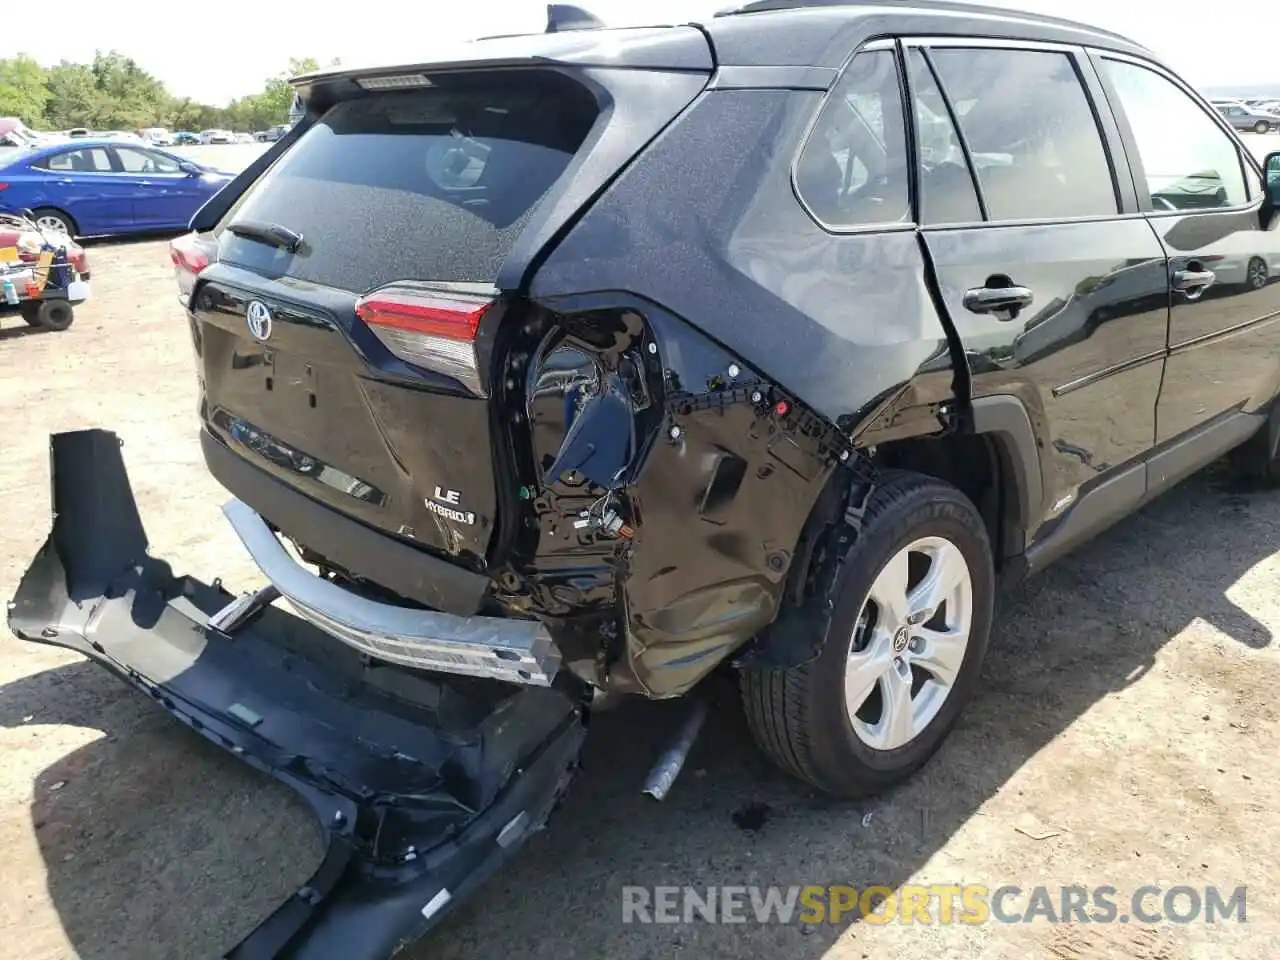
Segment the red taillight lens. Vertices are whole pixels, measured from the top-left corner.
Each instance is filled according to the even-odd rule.
[[[394,355],[409,363],[456,379],[478,395],[485,395],[475,343],[482,317],[496,302],[493,297],[406,283],[396,283],[380,289],[360,299],[356,305],[356,314]]]
[[[196,278],[215,258],[215,250],[211,242],[195,232],[174,239],[168,247],[180,291],[180,300],[185,304],[193,289]]]
[[[8,188],[9,184],[5,182],[0,182],[0,190],[4,190]]]

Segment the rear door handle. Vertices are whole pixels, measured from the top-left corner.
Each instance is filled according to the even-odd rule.
[[[1010,285],[1005,287],[992,287],[986,286],[968,290],[964,293],[962,302],[965,308],[976,314],[991,314],[1006,313],[998,319],[1013,319],[1020,310],[1031,305],[1034,299],[1033,291],[1023,286]]]
[[[1194,292],[1210,286],[1216,279],[1216,273],[1206,270],[1176,270],[1172,276],[1172,284],[1174,289],[1183,292]]]

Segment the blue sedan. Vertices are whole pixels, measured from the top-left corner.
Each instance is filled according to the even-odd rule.
[[[113,140],[77,140],[0,153],[0,209],[19,210],[29,207],[40,225],[75,237],[120,235],[137,232],[185,229],[194,212],[233,177],[148,146]]]

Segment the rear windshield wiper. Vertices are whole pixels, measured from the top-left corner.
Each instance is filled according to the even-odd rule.
[[[303,235],[280,224],[255,221],[237,221],[228,225],[226,229],[237,236],[260,241],[286,250],[290,253],[296,253],[303,243]]]

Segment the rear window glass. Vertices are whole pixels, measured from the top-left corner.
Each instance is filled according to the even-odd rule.
[[[395,280],[416,279],[446,282],[491,282],[538,202],[564,172],[597,118],[598,108],[589,91],[567,77],[543,72],[462,81],[465,85],[373,94],[336,104],[232,207],[220,226],[220,259],[252,268],[361,293]],[[236,220],[276,224],[303,235],[303,247],[295,255],[224,230]]]

